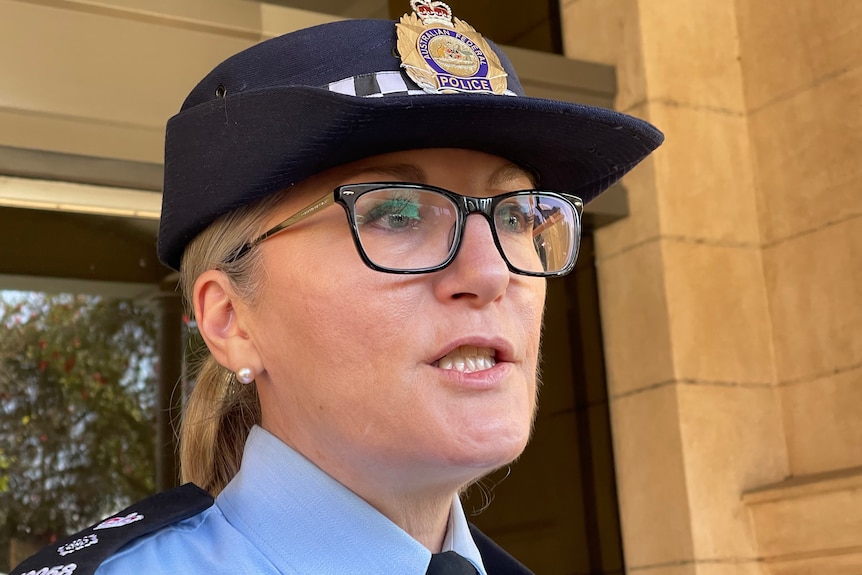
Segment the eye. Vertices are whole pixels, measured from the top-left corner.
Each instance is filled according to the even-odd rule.
[[[403,228],[410,224],[410,218],[405,217],[405,215],[400,213],[390,213],[376,219],[382,226],[394,229]]]
[[[497,226],[498,232],[513,234],[522,234],[532,232],[534,220],[533,210],[514,201],[505,203],[498,207],[495,218]]]
[[[421,222],[419,206],[417,202],[409,198],[392,198],[379,201],[369,208],[359,219],[359,223],[364,226],[372,226],[386,230],[403,230],[417,227]]]

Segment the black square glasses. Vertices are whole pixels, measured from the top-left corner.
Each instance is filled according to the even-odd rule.
[[[230,261],[237,261],[262,242],[335,203],[341,204],[346,213],[357,250],[365,264],[377,271],[399,274],[417,274],[438,271],[449,265],[457,255],[469,214],[480,213],[489,222],[496,247],[511,271],[517,274],[542,277],[564,276],[573,269],[579,248],[583,202],[574,195],[553,191],[531,190],[514,191],[487,198],[465,196],[434,186],[412,183],[382,182],[343,185],[312,203],[244,245]]]

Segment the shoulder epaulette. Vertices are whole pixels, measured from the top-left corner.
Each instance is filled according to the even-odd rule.
[[[14,568],[9,575],[92,575],[103,561],[125,545],[140,537],[197,514],[212,506],[215,501],[211,495],[193,484],[189,483],[180,487],[157,494],[133,504],[115,515],[43,549]]]

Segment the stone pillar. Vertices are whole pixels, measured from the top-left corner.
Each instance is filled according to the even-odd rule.
[[[792,2],[738,2],[739,38],[752,154],[757,171],[757,196],[767,293],[771,309],[777,383],[787,440],[790,479],[746,494],[758,538],[760,552],[771,575],[822,573],[848,575],[862,572],[862,320],[862,98],[862,3],[845,0],[799,0]]]
[[[566,55],[616,65],[618,82],[617,109],[652,121],[666,133],[667,143],[623,182],[629,190],[631,217],[596,232],[597,261],[625,557],[628,573],[684,575],[765,574],[742,492],[783,479],[788,473],[786,445],[776,382],[771,319],[761,243],[756,192],[740,56],[735,1],[562,0]]]
[[[862,3],[844,0],[798,0],[790,6],[779,2],[739,2],[741,50],[752,150],[758,170],[758,198],[768,293],[772,310],[777,375],[787,426],[790,470],[793,475],[805,475],[862,465],[862,210],[862,37]]]

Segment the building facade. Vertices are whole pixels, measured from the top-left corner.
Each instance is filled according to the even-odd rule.
[[[862,4],[854,0],[712,0],[562,0],[556,11],[565,56],[578,61],[557,79],[563,87],[579,84],[579,74],[600,75],[613,66],[615,108],[653,122],[667,134],[666,144],[625,179],[628,216],[608,224],[595,207],[596,226],[588,243],[595,255],[583,277],[596,272],[597,300],[584,287],[579,298],[599,311],[600,328],[597,354],[603,358],[601,400],[584,399],[584,406],[601,404],[593,423],[609,412],[610,443],[603,452],[610,470],[594,472],[590,494],[599,515],[618,516],[581,529],[603,531],[595,537],[559,526],[557,514],[579,515],[584,506],[564,504],[569,485],[583,483],[584,468],[552,466],[579,431],[574,419],[555,419],[540,429],[543,457],[526,456],[522,463],[537,470],[523,484],[540,503],[534,519],[497,534],[539,573],[635,573],[647,575],[785,575],[862,573],[862,83]],[[58,257],[54,268],[86,284],[75,268],[101,269],[125,296],[171,280],[150,251],[158,200],[158,169],[162,161],[164,123],[197,79],[222,59],[264,38],[338,17],[304,8],[239,0],[0,0],[0,216],[4,221],[4,287],[25,287],[38,272],[24,260],[16,210],[78,212],[123,219],[111,248],[123,258],[69,264],[71,256]],[[570,533],[592,543],[593,559],[564,554]],[[407,9],[392,2],[368,10],[382,17]],[[573,300],[573,287],[556,284],[550,296]],[[343,2],[348,17],[372,2]],[[557,534],[555,539],[534,537],[547,522]],[[576,402],[545,386],[553,401]],[[558,90],[536,80],[534,90]],[[104,245],[104,235],[86,239]]]

